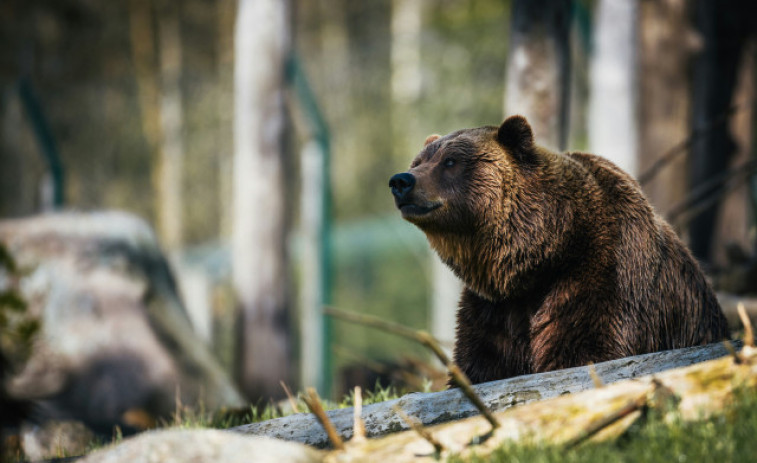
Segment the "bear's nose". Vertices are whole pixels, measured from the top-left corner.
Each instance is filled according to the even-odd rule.
[[[401,199],[409,192],[412,190],[416,182],[415,178],[412,174],[408,173],[399,173],[391,177],[389,184],[392,193],[396,198]]]

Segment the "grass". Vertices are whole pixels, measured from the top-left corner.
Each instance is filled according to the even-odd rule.
[[[454,458],[450,461],[471,463],[478,462],[578,463],[583,462],[666,462],[686,463],[699,462],[748,462],[757,461],[757,391],[741,391],[734,401],[723,413],[700,422],[684,422],[675,417],[664,419],[660,416],[651,416],[643,423],[635,425],[618,441],[603,443],[588,443],[573,449],[567,449],[555,446],[534,446],[507,444],[485,458],[474,457],[466,459]]]
[[[281,407],[272,403],[257,405],[251,405],[237,409],[223,409],[214,413],[207,413],[201,403],[198,407],[179,406],[172,419],[159,422],[157,427],[164,428],[174,427],[179,428],[207,428],[224,429],[286,416],[294,413],[288,405]],[[373,391],[364,391],[362,400],[363,406],[398,398],[404,393],[391,386],[385,388],[377,384]],[[341,402],[322,401],[323,409],[328,410],[350,407],[354,406],[354,393],[352,392],[342,398]],[[308,408],[299,393],[296,399],[299,412],[308,412]]]

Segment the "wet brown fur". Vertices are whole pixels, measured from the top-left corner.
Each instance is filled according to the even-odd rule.
[[[716,298],[697,263],[667,223],[655,214],[636,181],[607,160],[586,153],[555,153],[534,145],[530,126],[524,118],[514,115],[500,125],[458,131],[442,137],[431,135],[409,170],[417,182],[403,202],[431,210],[425,214],[403,207],[403,217],[423,229],[432,247],[466,284],[460,300],[454,358],[474,383],[575,366],[639,354],[715,342],[727,338],[727,324]]]

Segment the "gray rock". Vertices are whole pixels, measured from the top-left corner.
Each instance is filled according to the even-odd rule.
[[[214,463],[218,462],[229,463],[282,463],[309,463],[322,461],[324,453],[304,445],[265,437],[245,436],[225,431],[203,429],[205,430],[167,430],[148,432],[126,440],[110,448],[97,451],[84,458],[80,463]]]
[[[104,212],[100,213],[66,213],[0,222],[0,240],[16,261],[22,278],[0,278],[0,285],[14,285],[29,303],[28,312],[40,318],[41,327],[31,356],[24,369],[10,381],[11,396],[35,400],[37,413],[45,418],[80,420],[93,429],[109,433],[113,424],[140,429],[145,423],[133,422],[128,417],[159,417],[171,415],[179,398],[183,404],[202,404],[210,410],[224,406],[235,407],[243,405],[243,399],[203,342],[195,335],[178,294],[174,278],[151,230],[144,222],[127,213]]]

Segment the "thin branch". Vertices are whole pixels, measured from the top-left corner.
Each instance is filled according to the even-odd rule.
[[[625,417],[636,411],[641,410],[646,407],[648,399],[646,392],[638,397],[629,401],[625,406],[609,414],[597,421],[589,425],[584,431],[574,438],[565,443],[566,448],[571,448],[577,446],[601,431]]]
[[[721,114],[702,126],[692,131],[690,135],[685,139],[671,148],[663,154],[644,172],[638,176],[638,181],[640,185],[644,186],[656,177],[662,169],[680,155],[687,152],[687,151],[699,137],[708,133],[726,122],[736,113],[746,108],[751,108],[751,100],[740,104],[733,105]]]
[[[379,329],[383,331],[423,343],[419,337],[416,330],[404,326],[393,322],[390,322],[374,316],[356,313],[342,310],[331,307],[324,307],[324,314],[336,317],[342,320]]]
[[[456,384],[458,385],[463,393],[479,411],[495,430],[500,424],[472,387],[470,380],[467,377],[459,368],[456,364],[451,362],[446,366]]]
[[[678,227],[683,227],[697,216],[711,207],[716,203],[749,180],[754,172],[757,168],[757,164],[749,162],[737,168],[733,169],[717,178],[724,184],[720,189],[713,192],[699,201],[689,205],[682,204],[691,201],[693,194],[689,195],[688,199],[678,204],[668,216],[668,220]],[[736,178],[743,174],[743,178]],[[723,181],[722,177],[726,177]],[[701,187],[696,190],[701,190]]]
[[[424,427],[417,419],[412,418],[403,411],[398,405],[394,405],[392,408],[397,415],[413,430],[421,437],[433,446],[437,455],[440,455],[446,448],[427,430]]]
[[[588,367],[589,373],[595,388],[600,388],[604,386],[604,384],[598,374],[595,366],[593,363],[589,363]]]
[[[672,221],[682,214],[690,210],[704,201],[711,198],[712,195],[717,193],[714,189],[725,186],[731,180],[743,176],[747,178],[755,169],[757,165],[754,161],[748,161],[738,166],[730,169],[711,178],[694,188],[683,200],[672,206],[668,215],[668,219]]]
[[[428,333],[422,330],[416,330],[372,316],[345,311],[326,306],[323,313],[351,322],[372,327],[413,340],[429,348],[450,373],[454,382],[491,425],[493,429],[499,428],[499,423],[474,390],[469,379],[449,358],[440,346],[437,340]]]
[[[320,403],[320,399],[314,388],[311,387],[307,389],[307,393],[304,400],[310,410],[315,416],[325,431],[334,448],[338,450],[344,450],[345,447],[343,441],[336,431],[336,430],[333,424],[326,414]]]
[[[353,435],[352,442],[361,442],[366,440],[366,432],[364,423],[361,416],[362,414],[362,395],[360,386],[356,386],[354,389],[354,398],[353,421]]]
[[[299,406],[298,408],[297,402],[293,395],[291,391],[283,380],[282,381],[281,379],[280,384],[284,390],[290,404],[294,413],[300,413]]]

